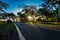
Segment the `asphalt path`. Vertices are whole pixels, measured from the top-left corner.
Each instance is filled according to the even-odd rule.
[[[28,25],[24,23],[16,23],[17,26],[26,40],[60,40],[60,31],[53,30],[48,28],[46,28],[35,26]],[[16,29],[15,29],[12,35],[12,40],[19,40],[19,37]]]
[[[15,27],[11,35],[11,40],[19,40],[19,38],[16,27]]]

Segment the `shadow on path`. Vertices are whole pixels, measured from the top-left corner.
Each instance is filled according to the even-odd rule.
[[[32,26],[22,23],[16,23],[17,27],[18,26],[21,31],[23,35],[26,39],[27,40],[60,40],[60,31],[50,30],[52,29],[43,28]]]

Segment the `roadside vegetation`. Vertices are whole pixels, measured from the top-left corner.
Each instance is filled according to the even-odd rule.
[[[36,7],[38,6],[32,5],[34,6],[30,5],[22,4],[24,5],[19,5],[20,8],[23,8],[22,11],[17,13],[17,14],[20,18],[21,22],[27,22],[25,23],[30,24],[34,25],[32,24],[37,25],[46,26],[46,25],[50,26],[51,25],[53,27],[60,27],[60,11],[59,13],[60,8],[59,10],[60,5],[60,1],[54,0],[42,0],[44,1],[41,5],[37,5],[42,8],[37,9]]]
[[[27,22],[25,23],[32,25],[37,25],[41,27],[41,26],[45,27],[49,27],[54,28],[52,27],[59,28],[60,28],[60,21],[58,25],[57,19],[55,19],[51,18],[53,19],[49,18],[48,21],[45,19],[41,20],[40,18],[38,19],[36,20],[38,21],[33,21]]]
[[[8,23],[4,21],[0,21],[0,33],[8,32],[12,30],[15,26],[14,27],[14,23],[12,23],[6,24]]]
[[[13,32],[14,28],[15,28],[14,23],[12,23],[6,24],[8,23],[4,21],[0,21],[0,40],[10,40],[11,34]]]

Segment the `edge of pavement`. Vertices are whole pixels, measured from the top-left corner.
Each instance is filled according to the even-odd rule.
[[[45,28],[53,30],[60,31],[60,27],[58,27],[54,26],[56,27],[47,25],[41,25],[31,24],[25,23],[32,26],[36,26],[35,27],[37,26],[43,28]]]
[[[19,29],[17,25],[14,23],[18,34],[19,38],[19,40],[26,40]]]

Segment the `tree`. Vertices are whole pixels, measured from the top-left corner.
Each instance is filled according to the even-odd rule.
[[[27,16],[31,15],[35,15],[36,9],[36,7],[31,5],[18,5],[24,9],[22,11],[17,14],[22,18],[22,17],[27,20]],[[23,14],[21,13],[24,12]]]
[[[6,9],[10,6],[8,4],[1,1],[0,2],[0,12],[2,12],[6,13],[5,9]]]
[[[16,17],[14,13],[7,13],[7,17],[12,18],[14,21],[15,16]]]
[[[19,19],[23,22],[26,22],[26,15],[21,13],[22,12],[18,12],[17,15],[21,18]]]
[[[56,5],[60,5],[59,1],[60,3],[60,1],[54,0],[43,0],[44,2],[42,6],[43,6],[43,8],[52,13],[53,11],[54,13],[54,8],[55,8],[57,15],[58,23],[59,25],[59,17],[58,10],[58,6]]]
[[[17,13],[17,14],[20,18],[26,16],[20,12]]]
[[[22,4],[24,5],[19,5],[19,8],[23,8],[22,12],[23,11],[25,11],[26,14],[32,14],[33,11],[36,12],[36,6],[32,5],[28,5]]]
[[[59,24],[60,18],[59,17],[60,15],[58,11],[60,10],[60,0],[57,0],[58,8],[56,9],[57,13],[58,24]]]
[[[54,18],[56,15],[56,11],[54,11],[50,13],[50,12],[45,10],[45,9],[40,8],[38,11],[39,15],[46,15],[44,16]]]

